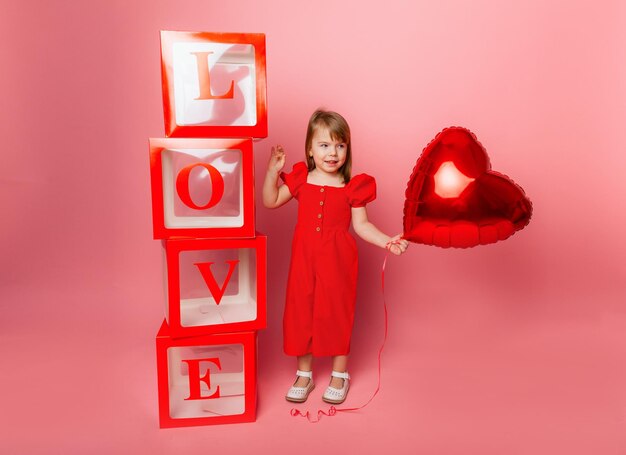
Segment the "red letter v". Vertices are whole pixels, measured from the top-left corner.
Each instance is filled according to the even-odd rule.
[[[219,287],[211,270],[211,266],[214,262],[200,263],[195,263],[203,277],[210,291],[214,298],[217,305],[219,305],[229,281],[239,260],[227,260],[229,267],[228,273],[221,288]]]

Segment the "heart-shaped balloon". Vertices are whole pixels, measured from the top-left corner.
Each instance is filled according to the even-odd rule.
[[[487,244],[506,239],[529,223],[532,211],[532,206],[523,189],[506,176],[492,170],[487,152],[471,131],[460,127],[451,127],[443,130],[428,144],[417,161],[407,186],[404,210],[404,238],[414,242],[442,247],[464,248]]]

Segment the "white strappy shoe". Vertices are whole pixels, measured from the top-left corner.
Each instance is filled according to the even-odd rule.
[[[303,371],[297,370],[296,375],[299,376],[309,378],[309,381],[306,387],[300,387],[292,386],[288,391],[285,397],[287,401],[301,403],[306,401],[310,393],[315,387],[313,382],[312,375],[312,371]]]
[[[328,386],[322,398],[325,402],[333,404],[340,404],[344,402],[347,396],[348,391],[349,387],[349,381],[350,377],[347,372],[342,372],[332,371],[331,376],[343,379],[343,387],[340,389]]]

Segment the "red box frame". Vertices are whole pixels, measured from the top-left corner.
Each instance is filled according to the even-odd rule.
[[[254,177],[253,148],[251,139],[211,139],[149,138],[153,226],[153,239],[167,239],[179,237],[188,238],[249,238],[254,237],[255,230]],[[239,227],[174,228],[166,227],[164,217],[163,186],[161,151],[172,148],[181,149],[231,149],[240,150],[242,154],[243,215],[243,224]]]
[[[175,338],[206,335],[219,333],[258,330],[266,328],[267,302],[266,296],[267,260],[267,236],[259,234],[253,239],[172,239],[163,241],[164,245],[167,268],[167,305],[168,311],[167,320],[171,336]],[[239,248],[254,248],[256,252],[257,312],[255,320],[229,323],[199,326],[181,326],[179,267],[179,255],[181,251],[226,249],[237,249]]]
[[[171,331],[164,320],[156,337],[158,388],[159,416],[159,428],[168,428],[207,425],[248,422],[254,422],[256,418],[256,389],[257,367],[257,349],[256,332],[245,332],[217,334],[186,338],[175,339],[171,337]],[[227,416],[176,418],[170,417],[169,400],[169,373],[167,355],[168,348],[173,347],[198,346],[216,346],[230,344],[242,344],[244,349],[245,410],[243,414]]]
[[[263,138],[267,137],[267,108],[266,53],[265,35],[256,33],[220,33],[177,31],[161,31],[161,61],[163,102],[165,122],[165,134],[169,137],[246,137]],[[257,121],[256,125],[250,126],[209,125],[187,126],[177,125],[176,120],[173,79],[172,51],[173,43],[182,41],[191,42],[212,42],[230,44],[252,44],[255,50],[256,88],[256,103]]]

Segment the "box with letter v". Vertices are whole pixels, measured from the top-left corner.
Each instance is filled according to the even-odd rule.
[[[266,303],[265,299],[266,267],[266,237],[262,235],[249,239],[178,239],[164,240],[166,275],[166,313],[171,336],[175,338],[208,334],[264,329],[266,324]]]

